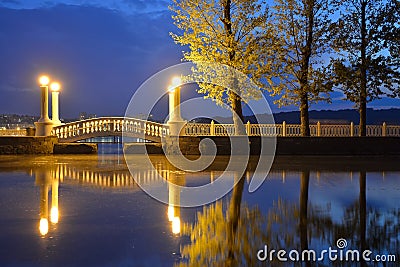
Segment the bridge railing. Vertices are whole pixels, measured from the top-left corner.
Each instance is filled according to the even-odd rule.
[[[149,137],[160,138],[169,134],[169,128],[165,125],[154,122],[132,118],[114,117],[108,118],[98,118],[85,120],[69,123],[64,125],[58,126],[53,129],[52,134],[57,136],[59,139],[63,140],[76,139],[80,137],[88,137],[106,135],[121,135],[123,131],[128,134],[130,133],[139,136],[143,135]]]
[[[285,137],[296,136],[301,136],[301,126],[297,124],[287,124],[284,122],[281,124],[251,124],[248,122],[245,126],[247,135],[252,136],[281,136]],[[229,136],[235,134],[235,129],[233,124],[217,124],[212,121],[210,124],[201,123],[187,123],[184,128],[183,134],[187,136]],[[359,136],[359,127],[351,123],[347,125],[325,124],[318,123],[310,125],[310,136],[333,137],[340,137]],[[389,136],[400,137],[400,125],[387,125],[384,123],[381,125],[367,125],[367,136]]]
[[[148,140],[159,141],[163,137],[169,135],[169,127],[164,124],[132,118],[114,117],[107,117],[78,121],[54,127],[52,134],[57,136],[62,141],[71,141],[88,138],[96,136],[121,135],[123,131],[134,136],[145,136]],[[301,127],[297,124],[287,124],[284,122],[281,124],[250,124],[249,122],[245,124],[246,132],[249,136],[301,136]],[[210,124],[202,123],[188,123],[184,126],[183,135],[188,136],[230,136],[235,134],[235,128],[233,124],[217,124],[212,121]],[[319,123],[310,125],[310,132],[311,136],[339,137],[344,136],[359,136],[359,126],[352,124],[344,125],[323,124]],[[367,125],[367,136],[387,136],[400,137],[400,125],[388,125],[384,123],[381,125]],[[7,129],[5,130],[0,130],[0,136],[27,136],[27,129]]]

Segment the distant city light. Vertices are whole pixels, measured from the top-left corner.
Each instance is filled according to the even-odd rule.
[[[42,76],[40,76],[39,79],[39,84],[42,86],[47,86],[49,84],[50,80],[48,76],[44,75]]]

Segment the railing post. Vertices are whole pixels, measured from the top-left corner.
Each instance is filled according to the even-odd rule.
[[[249,120],[246,124],[246,131],[248,136],[252,135],[251,134],[251,126]]]
[[[317,123],[317,136],[320,137],[321,135],[321,125],[319,120]]]
[[[284,120],[282,123],[282,136],[285,137],[286,135],[286,123]]]
[[[215,136],[215,123],[212,119],[210,126],[210,134],[211,136]]]
[[[386,136],[387,128],[386,122],[383,122],[382,129],[382,136]]]
[[[353,137],[354,135],[354,124],[355,123],[351,122],[350,127],[350,136]]]

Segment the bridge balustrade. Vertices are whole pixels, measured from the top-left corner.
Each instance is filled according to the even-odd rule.
[[[151,141],[157,142],[161,142],[161,138],[169,135],[169,125],[132,118],[114,117],[105,117],[73,122],[54,127],[52,134],[57,136],[61,142],[73,142],[95,137],[112,136],[121,136],[123,132],[129,137],[144,138]],[[301,136],[301,127],[297,124],[287,124],[284,122],[281,124],[250,124],[249,122],[245,124],[246,132],[249,136]],[[235,134],[235,128],[233,124],[219,124],[212,122],[210,124],[204,123],[188,123],[183,127],[183,136],[230,136]],[[341,137],[359,135],[359,127],[352,123],[347,125],[333,125],[321,124],[319,123],[310,125],[310,136]],[[384,123],[381,125],[366,125],[367,136],[383,136],[400,137],[400,125],[387,125]],[[25,128],[20,130],[14,129],[8,130],[0,130],[0,136],[26,136],[27,132]]]
[[[169,134],[168,126],[159,123],[131,118],[116,117],[114,118],[97,118],[74,122],[55,127],[52,133],[58,137],[61,142],[71,142],[95,137],[112,136],[121,136],[124,131],[127,136],[148,139],[156,142],[161,141],[161,137],[165,136]]]

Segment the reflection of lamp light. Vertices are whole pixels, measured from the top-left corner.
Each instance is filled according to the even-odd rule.
[[[50,221],[55,224],[58,223],[59,218],[58,199],[58,195],[59,181],[56,179],[55,178],[52,182],[52,188],[51,192],[52,196],[52,201],[51,205],[52,207],[50,213]]]
[[[180,226],[180,218],[178,217],[174,217],[172,221],[172,233],[175,234],[179,234],[180,232],[181,227]]]
[[[47,234],[49,229],[48,220],[47,218],[41,218],[39,224],[39,230],[41,235],[43,235],[43,236]]]
[[[57,207],[52,207],[50,213],[50,221],[55,224],[57,224],[59,219],[59,212]]]
[[[168,207],[168,218],[170,222],[172,222],[174,218],[174,206],[170,205]]]

